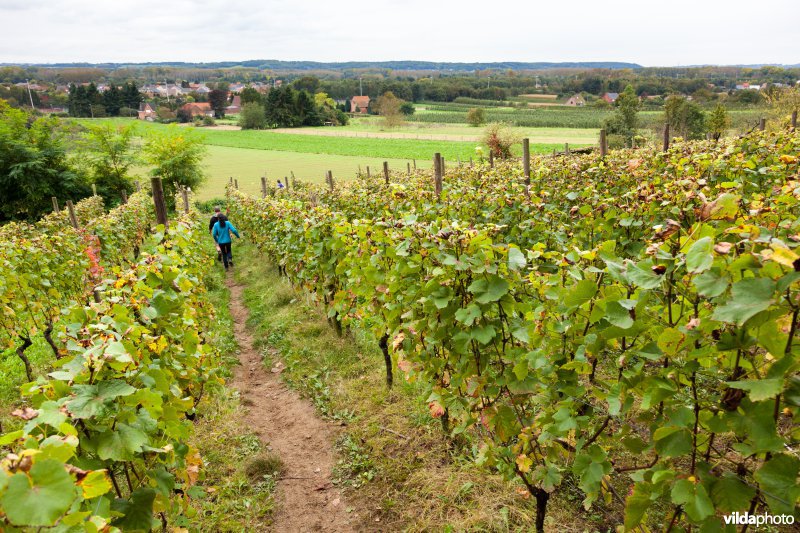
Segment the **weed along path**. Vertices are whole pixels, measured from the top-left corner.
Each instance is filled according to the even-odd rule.
[[[248,312],[243,299],[243,286],[236,284],[229,276],[230,304],[236,338],[240,347],[240,366],[236,369],[233,383],[240,393],[247,410],[246,421],[264,443],[284,464],[278,483],[277,507],[275,512],[272,530],[279,532],[346,532],[355,531],[356,512],[350,514],[339,490],[332,484],[332,470],[335,463],[333,444],[335,437],[335,428],[316,414],[314,407],[285,385],[280,376],[281,363],[276,360],[272,369],[265,369],[260,353],[253,346],[253,340],[246,326]]]

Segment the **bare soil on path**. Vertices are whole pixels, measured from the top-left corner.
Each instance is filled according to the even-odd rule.
[[[336,437],[336,426],[320,418],[312,405],[286,386],[280,377],[281,363],[273,357],[273,369],[266,369],[261,355],[253,346],[253,339],[246,326],[248,311],[244,304],[243,287],[229,277],[227,284],[230,290],[230,306],[236,338],[240,347],[240,365],[235,370],[233,384],[241,392],[242,404],[247,407],[246,421],[270,450],[282,459],[284,468],[277,486],[277,503],[272,530],[279,532],[356,532],[357,512],[348,513],[341,491],[332,484],[332,472],[336,459],[333,443]]]

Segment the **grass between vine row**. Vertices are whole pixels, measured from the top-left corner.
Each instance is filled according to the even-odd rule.
[[[277,474],[272,474],[259,467],[267,454],[258,436],[253,432],[248,430],[238,392],[227,386],[214,387],[199,406],[193,441],[204,460],[200,483],[205,489],[205,497],[191,501],[197,513],[189,527],[190,531],[240,532],[262,530],[269,525],[274,502],[274,496]],[[238,348],[233,330],[233,321],[229,311],[229,292],[224,282],[224,273],[215,263],[213,272],[207,279],[208,294],[218,316],[210,335],[230,369],[237,364],[236,356]]]
[[[382,354],[360,331],[353,331],[339,339],[328,326],[323,311],[312,302],[309,295],[294,289],[250,244],[236,247],[238,281],[246,285],[245,302],[250,312],[249,325],[268,365],[275,355],[287,366],[281,377],[313,403],[323,417],[341,421],[344,428],[337,445],[339,457],[334,477],[343,488],[350,507],[358,510],[364,521],[360,526],[368,530],[445,531],[527,531],[533,526],[536,505],[514,486],[478,467],[471,461],[472,443],[458,447],[448,444],[438,422],[430,417],[422,387],[405,381],[401,375],[396,376],[394,389],[386,390]],[[584,511],[576,484],[570,483],[574,490],[565,491],[553,501],[547,519],[548,529],[568,532],[608,529],[621,511],[597,506],[590,512]]]

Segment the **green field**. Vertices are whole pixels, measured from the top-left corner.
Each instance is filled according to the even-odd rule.
[[[223,196],[225,187],[231,176],[238,180],[240,189],[250,194],[260,194],[260,176],[267,175],[270,184],[274,185],[277,179],[281,179],[294,173],[298,180],[323,183],[325,172],[331,169],[335,179],[352,179],[356,174],[360,165],[364,173],[369,165],[372,173],[381,172],[384,159],[375,158],[248,149],[218,146],[209,146],[205,163],[207,179],[203,186],[197,193],[198,199],[203,200]],[[407,160],[388,159],[390,169],[407,171]],[[417,160],[418,168],[428,168],[433,164],[427,160]]]
[[[460,158],[464,162],[475,156],[476,141],[466,141],[353,137],[347,136],[335,137],[307,134],[282,133],[271,131],[248,131],[220,130],[177,125],[171,126],[154,123],[115,118],[111,119],[81,119],[76,121],[84,125],[97,123],[120,125],[135,123],[141,134],[151,131],[163,131],[170,127],[187,129],[200,136],[209,149],[205,164],[208,178],[205,185],[197,192],[200,199],[206,199],[221,195],[230,177],[238,178],[241,189],[257,194],[260,189],[260,177],[266,173],[272,184],[277,179],[294,173],[299,180],[323,182],[325,171],[331,170],[338,179],[351,179],[361,167],[382,168],[382,161],[389,161],[391,168],[405,170],[407,162],[415,160],[420,168],[430,168],[434,152],[440,152],[445,159],[454,163]],[[531,152],[536,153],[549,153],[556,149],[563,149],[563,141],[576,147],[593,143],[596,136],[595,130],[545,129],[523,129],[517,133],[531,137]],[[480,135],[481,129],[460,125],[425,128],[427,132],[449,135]],[[335,129],[342,132],[377,131],[380,127],[374,119],[360,120],[353,125]],[[392,132],[412,131],[413,126],[406,125]],[[141,166],[137,171],[143,178],[146,174],[146,169]],[[551,142],[536,142],[546,138]]]

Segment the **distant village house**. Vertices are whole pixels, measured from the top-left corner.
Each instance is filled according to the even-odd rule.
[[[214,112],[209,103],[205,102],[197,102],[195,103],[189,103],[182,106],[181,109],[188,112],[191,117],[200,116],[214,117]]]
[[[225,113],[231,115],[240,113],[241,109],[241,97],[238,95],[234,95],[231,104],[225,108]]]
[[[585,106],[586,103],[584,98],[579,94],[575,94],[566,101],[565,105],[570,106],[576,107],[580,107]]]
[[[155,108],[149,103],[145,102],[141,102],[139,107],[138,114],[138,119],[143,120],[154,121],[157,117],[157,113]]]
[[[612,92],[608,92],[604,94],[601,98],[610,104],[612,104],[618,99],[619,95],[619,93]]]
[[[369,106],[370,100],[369,96],[353,96],[350,102],[350,112],[352,113],[367,114]]]

